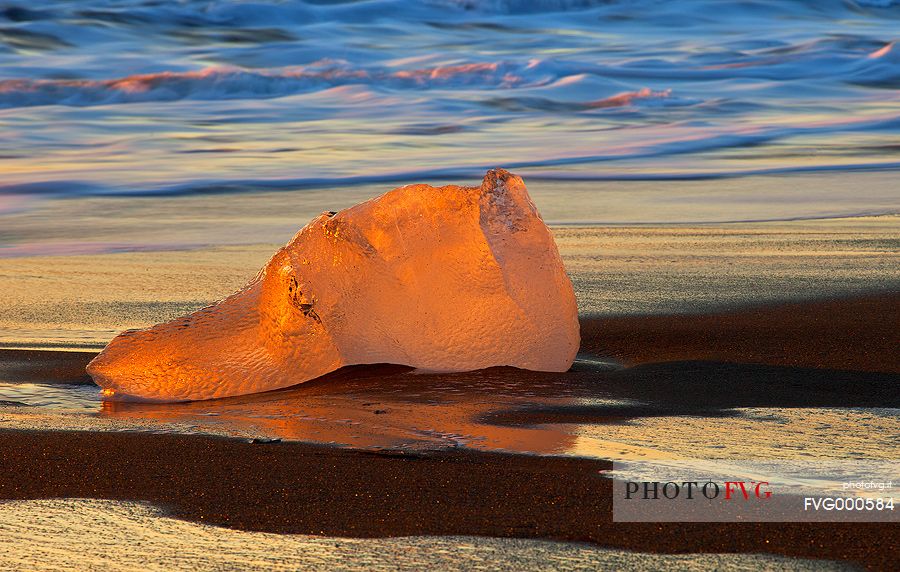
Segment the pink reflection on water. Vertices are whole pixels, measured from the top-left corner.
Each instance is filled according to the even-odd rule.
[[[895,42],[890,42],[878,50],[868,55],[868,58],[873,59],[880,58],[887,55],[892,52]]]

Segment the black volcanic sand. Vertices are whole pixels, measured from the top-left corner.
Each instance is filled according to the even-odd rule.
[[[672,553],[711,552],[771,553],[797,557],[851,560],[879,570],[896,569],[898,526],[877,524],[669,523],[612,523],[611,481],[598,475],[611,465],[604,461],[451,451],[415,455],[398,451],[365,452],[291,443],[252,444],[236,440],[198,436],[118,433],[0,431],[0,500],[69,497],[149,501],[170,511],[174,517],[246,530],[353,537],[424,535],[476,535],[581,541],[634,551]]]
[[[786,523],[612,523],[611,482],[598,474],[611,464],[599,461],[452,450],[426,453],[357,451],[293,443],[252,444],[243,441],[199,436],[76,432],[0,431],[0,500],[69,497],[152,501],[181,518],[248,530],[361,537],[412,535],[481,535],[581,541],[645,552],[742,552],[857,561],[872,569],[896,570],[899,526],[890,524]],[[484,391],[494,384],[552,393],[561,382],[583,395],[633,399],[642,404],[517,409],[487,414],[491,423],[512,424],[617,422],[637,417],[676,415],[727,416],[737,407],[900,407],[900,294],[771,305],[701,315],[588,318],[582,320],[582,360],[567,374],[547,374],[503,368],[433,378],[441,388]],[[93,354],[7,350],[0,352],[0,380],[84,383],[83,367]],[[423,384],[423,376],[404,375],[402,367],[349,368],[286,391],[327,393],[363,383],[401,392]],[[606,370],[589,362],[596,357],[615,360],[627,367]]]
[[[638,417],[683,415],[730,416],[737,407],[900,407],[900,294],[863,297],[757,306],[711,314],[581,318],[582,357],[567,374],[533,372],[508,368],[492,368],[476,372],[409,376],[404,366],[351,366],[293,388],[229,399],[250,402],[276,397],[301,399],[306,395],[376,388],[387,396],[456,391],[467,392],[523,391],[535,396],[558,397],[561,387],[577,396],[635,400],[642,404],[603,404],[584,406],[518,409],[489,415],[493,423],[590,423],[617,422]],[[97,353],[0,349],[0,380],[9,382],[92,383],[83,368]],[[621,363],[626,367],[610,368],[592,362],[598,358]],[[143,404],[111,403],[110,408],[142,408]]]
[[[24,350],[20,349],[0,349],[0,380],[13,383],[20,382],[63,383],[72,384],[93,383],[90,377],[85,371],[87,364],[96,356],[97,352],[85,351]]]
[[[692,315],[659,315],[608,317],[582,320],[582,352],[613,357],[628,365],[691,360],[762,364],[776,366],[837,370],[900,373],[900,292],[868,296],[756,306],[715,313]]]

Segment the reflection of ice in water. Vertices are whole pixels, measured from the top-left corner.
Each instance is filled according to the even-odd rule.
[[[900,433],[898,410],[886,409],[820,408],[747,408],[733,410],[734,415],[724,418],[696,416],[627,417],[600,422],[604,409],[634,406],[636,402],[605,397],[592,367],[579,362],[575,370],[564,375],[497,369],[448,375],[413,374],[406,368],[389,366],[349,370],[287,390],[221,400],[176,404],[99,403],[96,387],[29,384],[0,384],[0,400],[30,404],[36,407],[0,406],[0,419],[4,427],[147,431],[214,434],[245,437],[260,436],[364,448],[466,448],[577,456],[624,461],[668,462],[679,459],[705,459],[709,469],[717,467],[716,460],[777,460],[842,461],[831,475],[836,479],[867,476],[851,464],[859,460],[895,460],[899,453],[893,437]],[[511,420],[501,417],[504,412],[547,410],[587,407],[593,417],[568,424],[557,419]],[[803,484],[821,489],[828,483],[806,479]]]
[[[231,569],[250,570],[419,570],[423,569],[454,570],[560,569],[569,570],[627,569],[655,570],[735,570],[785,568],[796,570],[846,570],[847,564],[784,558],[764,555],[655,555],[603,549],[592,546],[533,540],[466,537],[410,537],[379,539],[336,538],[237,531],[163,517],[154,509],[142,504],[95,500],[53,500],[15,501],[0,505],[0,569],[86,570],[101,569],[112,572],[137,569],[150,571]],[[96,532],[100,530],[115,531],[115,541]]]

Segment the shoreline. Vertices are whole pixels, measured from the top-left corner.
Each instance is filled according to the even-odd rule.
[[[624,317],[681,314],[716,314],[736,308],[883,293],[900,288],[898,259],[900,216],[859,219],[836,219],[767,223],[641,226],[556,226],[551,229],[576,293],[579,309],[583,316]],[[182,316],[227,296],[243,287],[297,228],[286,220],[279,224],[285,235],[256,236],[253,244],[238,246],[211,245],[191,250],[130,252],[119,243],[111,254],[101,249],[94,254],[40,255],[0,259],[0,274],[5,275],[6,293],[0,296],[0,346],[88,350],[99,349],[122,330],[146,327]],[[104,233],[91,243],[100,245],[110,237]]]
[[[149,502],[176,518],[242,530],[365,538],[447,535],[529,538],[588,543],[604,547],[652,553],[762,553],[793,557],[850,561],[874,570],[889,570],[896,562],[897,552],[889,548],[898,528],[889,524],[804,523],[612,523],[611,481],[598,474],[612,465],[604,461],[476,452],[460,450],[413,453],[398,451],[367,452],[296,443],[254,444],[226,438],[157,434],[25,431],[0,430],[3,469],[0,473],[0,500],[83,498]]]
[[[570,370],[563,374],[499,368],[453,374],[411,373],[408,367],[384,365],[350,366],[288,388],[227,399],[169,404],[131,401],[101,402],[84,367],[96,353],[0,349],[0,399],[7,408],[0,418],[2,428],[103,431],[132,430],[154,431],[161,427],[181,433],[272,438],[311,443],[331,443],[355,448],[400,447],[409,449],[464,446],[469,448],[614,459],[622,442],[638,446],[626,454],[698,454],[720,459],[723,455],[779,456],[780,447],[805,447],[822,458],[868,456],[896,458],[898,449],[889,444],[897,422],[889,411],[900,408],[900,357],[892,350],[900,344],[895,326],[887,317],[900,314],[900,294],[756,306],[714,314],[581,318],[581,352]],[[728,448],[701,447],[665,424],[666,418],[691,431],[729,431]],[[841,453],[816,445],[831,440],[842,444]],[[760,425],[754,418],[783,420]]]
[[[895,350],[900,344],[900,335],[888,316],[900,314],[900,294],[895,291],[878,291],[863,295],[823,296],[814,299],[751,303],[726,307],[714,312],[595,316],[580,317],[582,336],[581,351],[600,356],[615,358],[628,367],[651,363],[692,360],[749,363],[764,365],[885,373],[900,373],[900,354]]]
[[[612,360],[628,368],[649,364],[687,361],[733,363],[876,373],[900,373],[900,354],[892,350],[900,345],[900,335],[888,317],[900,314],[900,292],[877,290],[862,294],[823,295],[816,298],[724,305],[720,308],[701,312],[677,312],[650,314],[580,314],[581,340],[579,356]],[[40,381],[44,383],[93,383],[83,369],[100,351],[74,347],[56,349],[0,346],[0,374],[8,381]]]
[[[61,498],[81,498],[149,502],[174,518],[241,530],[334,537],[469,536],[546,539],[647,553],[758,553],[859,563],[873,570],[891,570],[899,555],[890,545],[898,530],[894,523],[613,523],[611,481],[599,473],[612,465],[603,458],[482,451],[471,448],[340,447],[296,441],[250,443],[247,439],[174,433],[152,416],[156,408],[124,406],[121,415],[150,416],[142,431],[97,431],[0,428],[0,501]],[[890,317],[900,310],[900,293],[758,305],[699,315],[689,314],[581,317],[583,358],[568,374],[546,374],[499,367],[467,375],[431,378],[441,392],[468,395],[480,403],[493,383],[515,393],[525,390],[533,401],[511,409],[460,409],[461,416],[495,428],[567,424],[620,429],[662,416],[707,431],[740,408],[899,408],[898,381],[897,331]],[[237,400],[255,410],[271,399],[307,406],[360,392],[368,416],[380,407],[388,413],[364,419],[400,420],[399,402],[387,407],[377,399],[420,392],[423,378],[389,366],[343,370],[289,390]],[[0,350],[0,375],[11,383],[90,384],[82,369],[95,353],[43,350]],[[555,379],[589,400],[579,405],[541,404],[541,395],[556,395]],[[624,365],[620,370],[592,366],[591,356],[612,357]],[[185,406],[223,412],[229,403],[199,402]],[[436,410],[427,394],[411,402],[412,409]],[[653,439],[672,438],[656,428],[646,430]],[[607,398],[641,401],[634,405],[603,402]],[[382,392],[374,400],[366,391]]]

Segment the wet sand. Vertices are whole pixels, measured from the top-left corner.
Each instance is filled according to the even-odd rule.
[[[699,572],[712,569],[722,572],[740,572],[756,569],[802,572],[833,572],[857,569],[845,562],[792,558],[759,554],[651,554],[604,548],[591,544],[528,539],[466,536],[419,536],[372,538],[355,538],[243,531],[172,518],[147,503],[86,499],[47,499],[6,502],[0,514],[0,534],[12,539],[7,550],[0,553],[0,569],[75,572],[98,570],[105,572],[194,572],[198,570],[238,570],[250,572],[316,572],[324,570],[395,572],[429,569],[445,572],[504,572],[508,570],[564,570],[575,572],[610,570]],[[97,530],[114,530],[117,538],[126,538],[130,541],[112,544]],[[80,547],[77,554],[70,550],[71,545]]]
[[[15,382],[26,382],[40,380],[44,383],[85,384],[94,383],[84,369],[97,353],[92,351],[69,351],[4,349],[0,348],[0,377],[6,381]]]
[[[552,230],[575,289],[580,314],[584,316],[715,314],[721,309],[788,301],[815,300],[900,290],[900,215],[859,218],[713,225],[625,226],[552,226]],[[195,247],[172,251],[115,252],[89,255],[0,257],[0,347],[64,349],[100,349],[120,331],[170,320],[231,294],[248,282],[282,244],[280,243]],[[106,220],[119,221],[119,214],[79,226],[78,233],[102,230]],[[302,216],[289,225],[281,218],[272,227],[283,228],[282,243],[293,235]],[[280,211],[286,207],[284,195],[267,208]],[[115,226],[97,240],[121,234],[121,226]],[[158,223],[152,213],[144,213],[140,221]]]
[[[873,570],[890,570],[897,562],[896,525],[864,524],[720,524],[612,523],[611,482],[598,474],[611,465],[601,461],[450,451],[415,454],[397,451],[363,452],[292,443],[253,444],[230,439],[193,436],[69,432],[0,432],[3,469],[0,473],[0,499],[9,500],[67,497],[150,501],[179,518],[245,530],[352,537],[380,537],[418,535],[475,535],[588,542],[602,546],[654,553],[763,553],[858,562]]]
[[[152,502],[177,518],[245,530],[369,538],[414,535],[466,535],[564,540],[650,553],[762,553],[857,562],[871,569],[890,570],[899,556],[893,542],[898,526],[879,524],[720,524],[612,523],[610,482],[599,473],[612,467],[608,461],[481,452],[464,448],[353,450],[290,442],[264,444],[208,436],[102,432],[0,430],[0,499],[89,498]],[[492,414],[491,425],[525,427],[549,423],[621,423],[626,420],[685,415],[711,419],[732,415],[734,407],[899,407],[896,316],[900,314],[900,295],[882,295],[778,304],[696,315],[586,318],[583,322],[583,357],[618,360],[629,367],[613,370],[593,369],[582,362],[560,379],[589,394],[640,400],[640,404],[530,407]],[[0,371],[6,379],[42,379],[64,383],[85,382],[80,369],[93,353],[6,349],[0,356]],[[408,394],[420,380],[393,367],[347,370],[299,387],[305,390],[340,392],[344,385],[370,383]],[[547,374],[500,369],[487,376],[512,376],[540,389]]]
[[[900,292],[858,296],[847,295],[828,299],[780,302],[767,304],[749,303],[742,307],[703,313],[683,313],[660,315],[581,316],[581,355],[615,361],[629,368],[642,365],[675,362],[697,362],[741,364],[776,367],[837,370],[847,372],[900,373],[900,331],[896,327],[900,312]],[[42,380],[47,383],[91,383],[83,368],[98,352],[0,348],[0,376],[9,381]]]
[[[614,316],[582,320],[582,351],[619,360],[629,366],[662,362],[691,361],[708,361],[836,370],[900,373],[900,328],[900,294],[896,293],[811,301],[786,302],[767,305],[755,305],[716,313],[636,316]]]
[[[896,409],[900,407],[896,217],[878,219],[690,228],[558,228],[555,232],[578,295],[582,316],[582,353],[569,373],[550,374],[501,368],[463,374],[419,375],[397,367],[348,368],[292,389],[229,400],[178,405],[98,404],[93,396],[76,411],[0,402],[0,500],[80,498],[151,502],[176,518],[244,530],[371,538],[404,535],[465,535],[563,540],[648,553],[760,553],[848,561],[887,571],[897,561],[896,524],[643,524],[611,522],[610,481],[600,476],[616,453],[648,458],[772,458],[817,455],[833,459],[900,459]],[[105,339],[124,327],[138,327],[194,309],[238,287],[272,253],[270,245],[179,252],[6,259],[0,265],[7,291],[0,295],[0,341],[10,349],[0,349],[0,380],[9,388],[32,386],[42,403],[95,393],[83,369]],[[209,434],[283,437],[286,442],[263,444]],[[228,417],[251,428],[247,432],[217,431]],[[351,447],[339,448],[292,441],[337,442]],[[502,453],[498,450],[552,454],[544,456]]]

